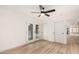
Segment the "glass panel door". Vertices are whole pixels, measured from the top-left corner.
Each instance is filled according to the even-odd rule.
[[[28,25],[28,40],[33,40],[33,24],[29,24],[31,25]]]
[[[39,25],[36,25],[36,31],[35,29],[36,39],[40,38],[39,37]]]

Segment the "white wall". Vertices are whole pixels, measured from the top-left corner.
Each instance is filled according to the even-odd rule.
[[[2,51],[12,48],[26,44],[27,42],[26,35],[27,37],[26,32],[26,23],[34,23],[32,24],[38,23],[39,25],[39,21],[37,21],[37,19],[31,16],[34,16],[30,14],[31,15],[28,14],[29,10],[33,10],[31,9],[30,9],[32,6],[0,6],[0,51]],[[30,7],[28,8],[26,7]]]

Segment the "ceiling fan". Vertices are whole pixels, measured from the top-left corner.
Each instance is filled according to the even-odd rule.
[[[55,9],[49,10],[46,11],[44,7],[41,5],[40,6],[39,4],[40,12],[31,12],[34,13],[39,13],[38,17],[40,17],[42,15],[49,16],[47,17],[51,16],[47,13],[55,12]]]

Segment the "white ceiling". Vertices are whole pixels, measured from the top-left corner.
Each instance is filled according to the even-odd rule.
[[[72,5],[43,5],[45,8],[45,10],[56,9],[56,11],[48,14],[52,15],[49,17],[45,16],[41,16],[40,18],[38,16],[39,14],[30,13],[33,11],[37,12],[40,11],[39,6],[37,5],[21,5],[17,6],[19,5],[15,6],[9,6],[11,5],[8,6],[0,6],[0,9],[3,8],[6,10],[6,9],[10,10],[9,9],[18,13],[25,14],[23,15],[27,16],[25,15],[30,16],[37,19],[38,21],[38,19],[43,19],[43,21],[50,20],[57,20],[62,19],[66,21],[68,21],[66,22],[70,25],[79,25],[79,6],[75,5],[76,6]]]
[[[46,18],[49,19],[54,20],[52,19],[57,20],[62,19],[66,21],[69,25],[79,25],[79,6],[77,5],[45,5],[43,6],[47,9],[45,10],[56,9],[56,12],[54,13],[50,13],[51,17],[50,18]]]

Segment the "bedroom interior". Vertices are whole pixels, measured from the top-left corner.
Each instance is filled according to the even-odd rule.
[[[12,6],[8,5],[4,5],[0,6],[0,54],[34,54],[32,53],[37,54],[72,54],[79,53],[79,5],[13,5],[15,6],[11,5]]]

